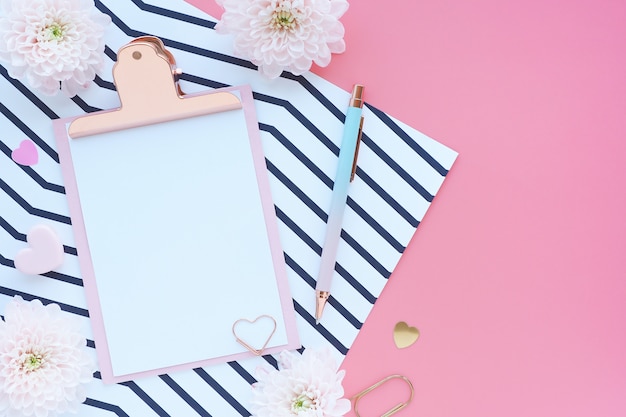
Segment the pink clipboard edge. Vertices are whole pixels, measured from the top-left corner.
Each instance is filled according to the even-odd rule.
[[[122,375],[113,375],[110,357],[95,277],[78,191],[66,127],[68,123],[80,116],[53,120],[53,126],[68,203],[72,226],[77,248],[79,265],[83,280],[96,347],[96,351],[102,381],[107,384],[118,383],[149,376],[153,376],[254,357],[255,353],[245,352],[162,368]],[[288,343],[284,345],[267,347],[262,354],[272,354],[287,350],[297,349],[301,347],[298,335],[294,308],[289,285],[272,197],[251,88],[248,84],[214,90],[206,93],[188,94],[189,97],[222,92],[238,91],[241,95],[242,107],[245,117],[261,200],[283,316]]]

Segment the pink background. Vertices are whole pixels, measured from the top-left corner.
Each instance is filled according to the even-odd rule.
[[[469,0],[406,1],[354,0],[342,20],[346,29],[347,53],[334,57],[329,67],[313,71],[347,90],[356,82],[366,84],[365,100],[460,152],[457,161],[344,363],[346,394],[351,395],[392,373],[402,373],[412,380],[417,391],[414,403],[397,416],[626,416],[626,96],[626,3],[622,0]],[[401,385],[392,382],[362,406],[364,417],[389,408],[402,398]],[[420,329],[422,335],[415,345],[399,351],[392,341],[392,328],[400,319]],[[218,18],[222,10],[211,0],[192,1]]]

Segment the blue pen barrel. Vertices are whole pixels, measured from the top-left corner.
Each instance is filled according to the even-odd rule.
[[[333,273],[338,245],[342,228],[342,223],[348,192],[349,183],[358,139],[362,112],[362,108],[350,106],[347,111],[344,127],[344,131],[340,149],[337,170],[332,192],[331,204],[327,224],[327,229],[323,248],[319,274],[316,289],[325,291],[329,291],[330,284]]]

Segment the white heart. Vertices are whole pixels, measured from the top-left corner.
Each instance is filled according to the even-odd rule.
[[[62,265],[64,256],[64,252],[62,243],[56,233],[51,227],[44,225],[36,225],[27,233],[27,241],[30,247],[23,249],[16,255],[14,263],[16,269],[26,274],[38,275],[52,271]]]

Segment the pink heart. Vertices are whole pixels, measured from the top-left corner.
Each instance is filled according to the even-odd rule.
[[[38,152],[36,147],[34,143],[29,139],[27,139],[22,141],[17,149],[13,150],[11,156],[14,161],[19,164],[26,166],[30,166],[34,165],[38,163]]]
[[[53,229],[45,225],[36,225],[27,233],[27,241],[31,248],[22,249],[16,256],[14,261],[16,269],[23,273],[35,275],[46,273],[58,268],[63,263],[64,253],[63,246],[59,238]]]

